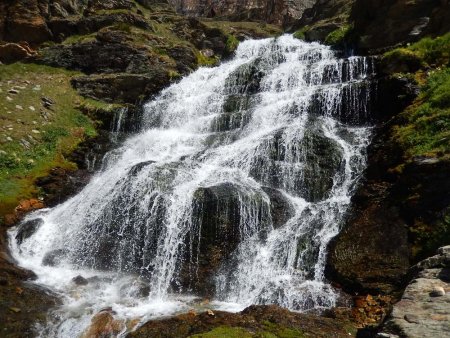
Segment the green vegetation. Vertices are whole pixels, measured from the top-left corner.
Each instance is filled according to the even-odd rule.
[[[309,26],[305,26],[298,30],[293,34],[294,38],[296,38],[301,40],[305,40],[305,34],[310,28]]]
[[[450,208],[447,208],[443,213],[442,217],[435,225],[431,226],[422,222],[416,221],[414,225],[410,227],[410,231],[413,243],[412,250],[413,257],[417,260],[424,259],[435,254],[436,249],[449,243],[450,243]]]
[[[95,124],[92,119],[83,114],[77,107],[84,105],[88,105],[106,109],[111,106],[94,100],[82,99],[70,85],[70,78],[78,73],[40,65],[15,63],[10,65],[0,65],[0,217],[10,212],[18,203],[22,199],[36,197],[39,193],[34,184],[36,178],[47,174],[50,169],[58,166],[69,169],[75,169],[75,165],[66,158],[77,146],[82,140],[96,135]]]
[[[229,34],[226,43],[226,52],[230,54],[234,52],[237,48],[239,44],[239,40],[235,37],[236,36]]]
[[[325,39],[325,43],[329,45],[337,45],[342,43],[347,40],[353,28],[353,26],[348,24],[345,24],[339,28],[329,33]]]
[[[239,327],[220,326],[212,330],[205,333],[198,334],[190,336],[190,338],[259,338],[300,338],[305,337],[301,331],[294,329],[280,327],[280,326],[274,323],[267,321],[263,323],[264,328],[259,330],[251,329],[252,330]]]
[[[239,34],[249,34],[256,37],[265,37],[278,36],[282,34],[282,30],[277,26],[263,23],[253,22],[239,22],[221,21],[209,19],[202,19],[202,22],[209,27],[214,28],[218,28],[226,34],[230,35],[239,36]]]
[[[256,337],[246,330],[242,328],[236,327],[232,327],[222,326],[214,329],[208,332],[194,335],[190,336],[190,338],[245,338]]]
[[[210,57],[206,56],[200,52],[198,52],[197,55],[197,64],[200,66],[209,67],[217,65],[219,61],[219,60],[220,59],[215,56]]]
[[[386,63],[395,62],[402,62],[417,68],[421,67],[425,67],[448,66],[450,61],[450,32],[440,37],[434,39],[427,37],[409,46],[395,49],[384,54],[383,59]]]
[[[417,100],[400,116],[406,121],[394,129],[394,138],[399,141],[404,149],[407,156],[448,156],[450,153],[450,68],[434,71],[429,77],[425,85],[422,86],[421,93]]]

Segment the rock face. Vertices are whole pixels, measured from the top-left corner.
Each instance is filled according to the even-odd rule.
[[[250,0],[209,0],[205,1],[193,0],[170,0],[178,12],[192,16],[200,16],[214,18],[218,18],[235,21],[255,20],[285,26],[300,18],[305,9],[309,8],[314,4],[315,0],[296,0],[292,1],[280,0],[275,1],[261,0],[256,1]]]
[[[345,319],[334,319],[321,317],[309,314],[294,313],[274,305],[267,306],[251,306],[239,313],[231,313],[209,310],[199,314],[193,312],[176,316],[171,318],[149,321],[133,332],[129,333],[126,337],[133,338],[155,337],[166,338],[203,337],[278,337],[301,337],[305,336],[318,337],[351,337],[354,333],[351,324]]]
[[[407,1],[391,0],[386,1],[378,0],[356,0],[351,13],[351,20],[354,20],[354,28],[360,38],[358,40],[358,48],[364,51],[370,51],[374,52],[378,49],[391,47],[396,45],[419,40],[422,36],[431,36],[442,35],[450,31],[450,3],[446,1],[422,0],[411,2]]]
[[[293,31],[300,28],[304,37],[307,41],[318,41],[327,42],[330,33],[339,31],[347,33],[346,42],[361,53],[367,53],[376,54],[382,51],[400,44],[416,41],[425,36],[435,36],[442,35],[450,30],[450,5],[448,1],[419,0],[414,2],[395,0],[384,1],[380,0],[373,0],[369,1],[363,0],[317,0],[311,7],[304,11],[303,16],[287,28]]]
[[[198,233],[189,234],[186,239],[186,254],[178,282],[179,286],[207,298],[214,296],[215,286],[214,275],[223,265],[229,263],[232,254],[242,239],[240,228],[240,214],[241,210],[240,199],[245,197],[235,186],[229,183],[225,183],[218,186],[203,188],[196,191],[194,195],[194,207],[193,220],[200,220],[198,227]],[[263,189],[270,199],[269,211],[274,227],[280,226],[294,214],[290,204],[278,190],[267,187]],[[261,209],[261,224],[267,224],[267,214]],[[265,229],[261,229],[262,237]]]
[[[438,254],[427,259],[410,268],[413,278],[407,286],[401,299],[394,307],[392,313],[383,328],[383,331],[396,334],[405,337],[430,338],[447,336],[450,330],[450,245],[439,249]]]

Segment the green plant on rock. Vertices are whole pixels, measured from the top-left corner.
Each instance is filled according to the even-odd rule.
[[[346,24],[329,33],[325,39],[325,43],[328,45],[336,45],[341,44],[347,40],[353,28],[353,26],[348,24]]]
[[[237,48],[239,44],[239,40],[233,35],[232,34],[228,35],[226,43],[226,52],[229,54],[233,53]]]
[[[305,26],[295,32],[293,35],[293,37],[301,40],[305,40],[306,38],[305,34],[309,31],[310,27],[309,26]]]
[[[203,66],[208,67],[214,66],[218,64],[219,60],[216,56],[208,57],[203,54],[200,52],[198,52],[197,55],[197,63],[199,66]]]
[[[407,156],[450,156],[450,68],[446,68],[434,72],[430,75],[426,83],[421,89],[421,93],[414,103],[400,116],[405,120],[401,125],[396,127],[394,131],[394,137],[403,147]]]

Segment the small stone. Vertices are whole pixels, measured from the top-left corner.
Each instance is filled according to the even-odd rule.
[[[21,312],[21,309],[16,307],[11,307],[9,308],[12,312],[17,313]]]
[[[12,89],[8,90],[8,93],[13,94],[18,94],[19,92],[19,91],[15,89]]]
[[[13,129],[14,128],[11,127],[7,128],[9,131],[12,131]]]
[[[31,89],[34,91],[40,91],[41,89],[40,85],[37,85]]]
[[[35,129],[34,130],[33,128],[32,133],[36,134],[40,134],[40,131],[39,131]]]
[[[12,138],[8,136],[7,138],[6,136],[6,140],[9,141],[13,141],[13,139]]]
[[[27,162],[30,164],[34,164],[36,162],[32,159],[29,159]]]
[[[0,155],[7,155],[7,152],[2,150],[0,150]]]
[[[32,121],[32,124],[37,125],[38,124],[37,121]]]
[[[445,291],[442,287],[436,286],[438,287],[434,287],[434,289],[430,292],[430,296],[433,297],[438,297],[443,296],[445,295]]]
[[[8,96],[6,97],[7,101],[11,101],[14,100],[10,97]]]
[[[29,106],[29,108],[31,111],[35,111],[36,110],[33,106]]]
[[[215,316],[214,312],[212,310],[208,309],[207,312],[208,315],[211,316]]]
[[[80,275],[77,276],[72,279],[72,281],[73,283],[80,286],[82,285],[86,285],[90,282],[88,280]]]
[[[16,109],[23,110],[23,107],[20,105],[16,105],[15,107]]]

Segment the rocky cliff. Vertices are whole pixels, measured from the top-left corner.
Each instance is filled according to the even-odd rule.
[[[303,12],[314,4],[315,0],[222,0],[210,0],[206,1],[190,0],[171,0],[170,3],[173,4],[178,12],[191,16],[215,18],[220,18],[224,20],[239,21],[249,20],[256,21],[260,21],[285,26],[289,25],[302,16]]]

